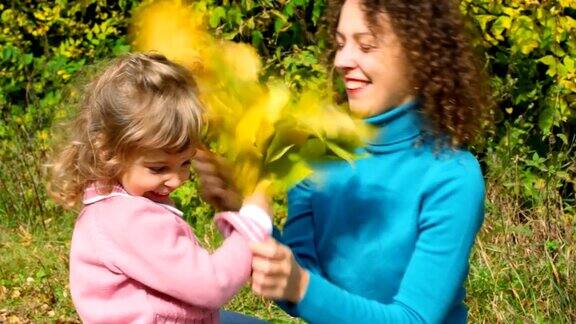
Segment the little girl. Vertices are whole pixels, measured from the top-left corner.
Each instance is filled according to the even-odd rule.
[[[200,246],[190,227],[182,218],[182,213],[171,204],[169,194],[188,180],[191,160],[200,144],[199,135],[202,125],[202,109],[192,77],[184,68],[157,54],[131,54],[117,59],[87,86],[78,116],[70,130],[72,139],[56,156],[50,168],[50,193],[60,203],[71,208],[81,202],[83,206],[74,228],[70,257],[70,286],[73,303],[84,323],[217,323],[220,319],[219,308],[230,299],[247,280],[251,271],[251,253],[247,243],[261,240],[270,234],[272,225],[268,214],[254,205],[246,204],[239,213],[221,213],[215,216],[216,223],[226,237],[221,247],[211,254]]]

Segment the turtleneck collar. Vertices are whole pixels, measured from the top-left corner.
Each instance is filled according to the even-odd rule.
[[[421,134],[422,126],[421,115],[416,101],[409,102],[388,110],[380,114],[365,119],[365,122],[369,123],[377,128],[376,136],[369,141],[366,149],[371,152],[381,153],[406,146],[411,146],[416,138]]]

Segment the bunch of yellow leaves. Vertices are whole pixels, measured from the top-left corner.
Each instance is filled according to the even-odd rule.
[[[250,194],[258,186],[268,187],[273,193],[285,190],[310,174],[312,163],[326,159],[337,158],[352,162],[355,156],[354,151],[366,141],[371,132],[367,125],[337,107],[331,102],[329,93],[323,93],[319,90],[307,90],[297,97],[284,85],[278,82],[261,83],[258,79],[262,63],[255,49],[249,45],[216,39],[206,30],[203,12],[179,1],[165,0],[145,4],[137,10],[131,30],[134,46],[141,51],[156,51],[185,66],[191,70],[199,87],[199,94],[207,110],[208,129],[207,134],[213,149],[233,163],[234,180],[237,187],[245,195]]]

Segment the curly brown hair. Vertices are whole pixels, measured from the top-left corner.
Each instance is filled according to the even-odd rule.
[[[446,144],[452,147],[466,146],[481,140],[479,136],[483,127],[489,124],[489,112],[491,107],[490,92],[485,71],[479,57],[471,44],[470,30],[455,0],[416,0],[412,1],[392,0],[359,0],[369,27],[374,34],[378,35],[382,14],[386,13],[405,51],[410,69],[411,84],[420,101],[422,111],[426,119],[426,131],[442,145]],[[341,9],[346,0],[328,0],[328,17],[333,45]]]
[[[97,182],[99,191],[103,194],[110,192],[127,165],[138,153],[145,150],[160,149],[170,152],[180,152],[192,147],[199,147],[203,120],[202,114],[203,108],[197,96],[197,88],[191,74],[183,67],[170,61],[160,54],[148,53],[136,53],[124,55],[113,60],[90,82],[85,86],[76,116],[70,125],[57,129],[58,133],[65,132],[63,146],[57,146],[48,166],[48,192],[57,202],[65,207],[74,207],[79,201],[87,185]]]

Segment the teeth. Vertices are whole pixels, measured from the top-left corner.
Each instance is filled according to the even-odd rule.
[[[368,82],[360,81],[350,81],[346,82],[346,87],[351,90],[354,90],[362,88],[367,86],[368,84]]]

